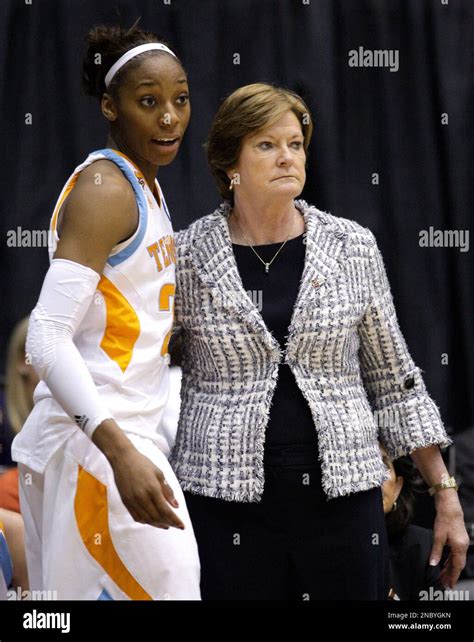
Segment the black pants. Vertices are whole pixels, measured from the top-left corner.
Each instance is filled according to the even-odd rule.
[[[201,591],[203,600],[259,600],[263,599],[296,600],[385,600],[388,594],[388,550],[381,490],[376,488],[327,501],[321,486],[321,470],[316,454],[306,446],[265,449],[265,485],[262,500],[258,503],[231,502],[184,492],[197,540],[201,562]]]

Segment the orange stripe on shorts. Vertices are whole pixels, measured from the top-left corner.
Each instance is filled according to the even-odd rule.
[[[82,467],[79,466],[77,486],[74,505],[76,520],[83,542],[91,555],[106,572],[109,576],[131,600],[152,600],[152,598],[131,574],[118,555],[111,537],[108,518],[108,508],[107,487]]]

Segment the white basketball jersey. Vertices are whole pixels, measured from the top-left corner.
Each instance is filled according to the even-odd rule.
[[[132,237],[114,247],[108,259],[92,302],[74,337],[74,341],[90,372],[102,399],[116,421],[124,430],[154,439],[166,453],[169,449],[168,437],[160,434],[160,425],[169,394],[169,357],[167,348],[172,326],[175,285],[175,254],[173,230],[167,206],[157,180],[155,197],[139,169],[123,153],[110,149],[103,149],[91,153],[83,163],[76,168],[62,190],[52,215],[50,227],[50,261],[54,256],[59,238],[57,228],[59,210],[74,186],[81,171],[96,160],[106,159],[116,163],[130,183],[135,193],[139,217],[138,227]],[[42,437],[36,433],[39,449],[48,442],[47,452],[40,459],[41,468],[62,439],[52,433],[47,426],[41,426]],[[45,382],[41,381],[35,390],[34,401],[40,407],[43,400],[52,399],[52,394]],[[40,423],[45,421],[44,412],[50,412],[54,406],[47,403],[42,413],[34,418],[30,415],[25,428],[29,428],[34,419]],[[17,436],[22,437],[32,445],[26,434]],[[51,425],[52,432],[59,429]],[[102,178],[97,174],[98,185]]]

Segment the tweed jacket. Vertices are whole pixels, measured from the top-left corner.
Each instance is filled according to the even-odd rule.
[[[177,260],[174,330],[183,332],[183,369],[180,419],[170,461],[183,489],[199,494],[236,501],[259,502],[265,483],[263,462],[265,433],[280,363],[288,364],[311,411],[318,437],[323,489],[329,499],[382,485],[388,473],[379,453],[378,438],[392,459],[433,443],[443,447],[450,444],[436,405],[427,392],[420,369],[414,364],[399,326],[383,261],[373,233],[355,222],[323,212],[301,200],[294,201],[305,221],[305,262],[284,351],[269,329],[243,286],[233,252],[228,226],[229,202],[225,200],[215,212],[201,218],[175,236]],[[285,283],[280,289],[285,297]]]

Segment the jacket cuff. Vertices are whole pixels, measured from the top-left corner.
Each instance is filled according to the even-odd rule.
[[[409,454],[417,449],[437,445],[442,449],[454,443],[445,430],[439,409],[428,393],[419,368],[418,367],[401,375],[390,393],[385,396],[383,405],[375,411],[377,423],[379,428],[379,437],[390,458],[394,459]]]
[[[378,417],[379,429],[379,438],[391,459],[397,459],[411,453],[419,448],[426,448],[437,445],[441,448],[445,448],[454,442],[448,435],[443,425],[438,407],[428,394],[424,395],[416,395],[386,409],[383,418]]]

